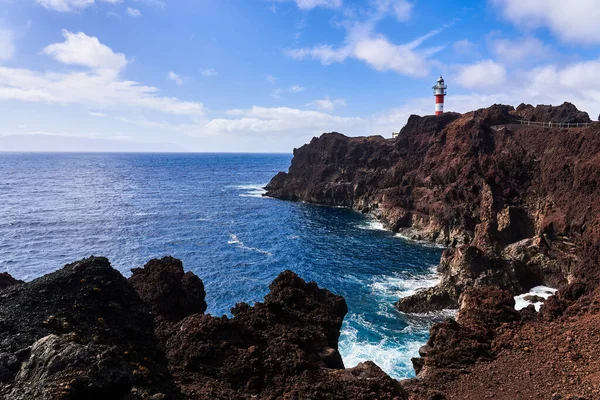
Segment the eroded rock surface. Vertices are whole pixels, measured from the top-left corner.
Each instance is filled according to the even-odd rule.
[[[181,263],[171,258],[150,261],[143,269],[135,269],[130,280],[152,308],[157,319],[157,333],[178,386],[186,397],[208,399],[278,399],[282,398],[297,399],[377,398],[386,399],[404,399],[406,395],[401,386],[372,363],[364,363],[352,369],[345,370],[338,348],[340,330],[347,307],[344,299],[318,287],[315,282],[307,283],[291,271],[282,272],[270,286],[270,291],[262,303],[251,306],[242,302],[232,309],[233,318],[206,315],[197,312],[178,319],[164,317],[166,300],[180,298],[179,277],[182,273]],[[205,308],[204,298],[192,297],[200,309]],[[174,290],[164,290],[165,286],[159,282],[170,282]],[[192,310],[195,302],[186,302]]]
[[[66,266],[62,269],[31,282],[11,285],[0,292],[0,399],[124,400],[147,399],[375,399],[406,400],[407,395],[402,386],[370,361],[345,370],[338,348],[340,330],[347,308],[344,299],[303,280],[291,271],[282,272],[271,285],[265,300],[252,306],[241,302],[232,310],[233,318],[205,315],[206,306],[203,282],[191,272],[184,272],[181,261],[170,257],[148,262],[144,268],[134,269],[129,281],[111,267],[107,259],[93,257]]]
[[[389,228],[414,239],[430,241],[448,246],[439,267],[442,279],[437,287],[422,291],[397,303],[399,310],[406,312],[423,312],[458,306],[459,297],[466,288],[493,285],[517,295],[539,284],[558,287],[583,276],[593,276],[592,288],[599,282],[597,273],[588,265],[597,265],[597,256],[591,260],[583,255],[596,251],[599,242],[600,188],[600,125],[593,124],[586,128],[554,129],[519,125],[518,120],[525,119],[549,122],[589,122],[589,116],[567,102],[559,107],[521,105],[517,110],[509,106],[498,105],[464,114],[447,113],[442,116],[412,116],[395,140],[379,137],[349,138],[339,134],[326,134],[295,150],[289,172],[276,175],[266,188],[268,196],[323,204],[349,207],[376,216]]]
[[[107,259],[93,257],[66,266],[62,269],[30,282],[11,286],[0,292],[0,399],[147,399],[154,395],[167,395],[174,398],[176,393],[165,359],[154,334],[152,316],[135,291],[121,274],[112,268]]]

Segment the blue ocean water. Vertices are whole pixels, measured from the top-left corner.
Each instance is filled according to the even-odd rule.
[[[384,230],[368,217],[348,210],[281,201],[262,197],[262,188],[277,171],[287,170],[292,155],[180,154],[24,154],[0,153],[0,272],[7,271],[16,278],[31,280],[73,261],[92,255],[108,257],[115,268],[128,275],[131,268],[140,267],[152,258],[170,255],[182,259],[186,269],[194,271],[205,282],[209,314],[225,315],[235,303],[260,301],[268,291],[268,286],[282,270],[289,269],[346,298],[349,308],[340,339],[340,349],[347,367],[371,359],[395,378],[414,376],[410,359],[427,339],[431,322],[443,316],[407,316],[394,311],[393,302],[418,288],[435,284],[434,267],[439,261],[442,250],[405,241]]]

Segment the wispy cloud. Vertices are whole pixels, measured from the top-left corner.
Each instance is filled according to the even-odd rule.
[[[167,75],[167,79],[171,80],[171,81],[175,82],[175,84],[179,86],[183,85],[183,78],[179,75],[175,73],[172,71],[170,71]]]
[[[14,43],[13,35],[12,31],[4,28],[0,27],[0,60],[8,60],[12,58],[16,50]]]
[[[129,7],[127,7],[127,14],[132,17],[141,17],[142,15],[141,11],[135,8]]]
[[[200,72],[203,77],[214,77],[219,76],[218,70],[217,72],[216,70],[209,68],[202,68],[201,67]]]
[[[412,4],[407,2],[393,2],[389,0],[376,0],[374,9],[368,13],[366,19],[349,19],[342,21],[337,25],[346,29],[346,37],[343,43],[337,46],[329,44],[318,44],[311,47],[295,48],[284,51],[286,55],[294,59],[302,60],[308,58],[320,61],[324,65],[343,62],[350,58],[359,60],[364,62],[377,71],[393,71],[403,75],[418,77],[427,76],[432,65],[431,57],[445,47],[443,46],[430,47],[422,48],[424,43],[449,27],[452,23],[433,30],[408,42],[400,44],[393,43],[381,33],[377,33],[375,29],[380,20],[391,12],[401,11],[401,15],[395,15],[400,19],[408,18],[412,9]]]
[[[346,106],[346,101],[340,98],[338,99],[332,99],[328,96],[323,99],[315,100],[307,105],[309,107],[314,107],[325,111],[330,112],[334,111],[337,107]]]

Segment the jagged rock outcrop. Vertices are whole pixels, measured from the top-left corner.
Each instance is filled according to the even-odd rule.
[[[30,282],[11,286],[0,292],[0,398],[17,400],[22,399],[148,399],[155,395],[175,397],[176,390],[153,331],[153,319],[135,291],[121,274],[112,268],[107,259],[93,257],[66,266],[62,269]]]
[[[157,320],[157,335],[165,352],[170,368],[184,396],[191,398],[214,399],[238,399],[321,398],[325,399],[344,398],[361,398],[402,399],[406,396],[399,384],[388,376],[373,363],[364,363],[352,369],[345,370],[338,348],[340,330],[347,307],[344,299],[318,287],[315,282],[307,283],[290,271],[282,272],[270,286],[270,291],[262,303],[251,306],[242,302],[232,309],[233,318],[205,315],[200,312],[190,313],[182,318],[165,318],[173,300],[182,299],[181,280],[183,270],[180,261],[170,258],[150,261],[143,269],[134,269],[130,281],[153,310]],[[194,308],[194,302],[205,308],[204,297],[191,296],[194,301],[186,301],[189,310]]]
[[[2,272],[4,273],[0,273],[0,290],[7,288],[7,287],[15,285],[20,283],[24,283],[23,281],[15,279],[11,275],[6,272]]]
[[[578,110],[576,106],[571,103],[566,102],[559,106],[554,107],[550,105],[539,105],[535,107],[529,104],[520,104],[516,110],[516,114],[524,120],[535,122],[571,123],[590,123],[591,121],[588,113]]]
[[[148,262],[144,268],[134,269],[129,282],[104,259],[93,257],[66,266],[62,269],[31,282],[11,285],[0,292],[0,399],[62,399],[66,400],[123,399],[315,399],[408,399],[404,388],[373,363],[367,362],[346,370],[337,348],[340,330],[347,308],[344,299],[303,280],[291,271],[284,271],[272,284],[264,302],[250,306],[241,302],[232,311],[234,318],[205,315],[206,306],[203,282],[191,272],[184,273],[181,261],[170,257]]]
[[[132,275],[129,279],[129,283],[133,286],[142,300],[150,306],[155,315],[171,320],[179,320],[193,314],[204,313],[207,307],[203,282],[192,271],[184,272],[183,265],[181,261],[171,257],[166,257],[160,260],[156,259],[150,261],[142,268],[136,268],[131,271]]]
[[[339,134],[325,134],[296,150],[288,173],[280,173],[266,186],[268,196],[351,208],[374,215],[389,228],[414,239],[425,240],[448,245],[439,267],[442,277],[440,285],[398,302],[398,309],[407,312],[422,312],[457,306],[460,295],[468,287],[493,285],[519,295],[539,283],[557,287],[583,276],[593,276],[592,286],[600,282],[596,266],[598,256],[600,203],[596,200],[600,195],[600,124],[583,128],[557,129],[519,125],[517,121],[523,118],[557,122],[589,122],[589,117],[566,102],[561,107],[521,105],[517,110],[509,106],[498,105],[464,114],[447,113],[441,116],[411,116],[397,139],[387,140],[380,137],[348,138]]]

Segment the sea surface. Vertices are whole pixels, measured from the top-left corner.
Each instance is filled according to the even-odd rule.
[[[171,255],[183,260],[185,269],[195,272],[204,282],[207,293],[208,312],[214,315],[227,314],[236,303],[261,301],[273,279],[284,269],[293,270],[302,277],[345,297],[349,307],[340,338],[340,350],[347,368],[371,359],[396,379],[415,376],[409,358],[417,356],[419,347],[426,342],[431,322],[444,318],[444,314],[406,316],[394,310],[393,302],[418,288],[433,285],[438,280],[434,268],[439,262],[442,250],[406,241],[383,229],[377,222],[350,210],[281,201],[262,197],[262,188],[278,171],[287,171],[292,155],[221,154],[32,154],[0,153],[0,272],[7,271],[18,279],[30,280],[57,269],[65,264],[92,255],[108,257],[116,269],[129,276],[131,268],[142,267],[149,259]]]

